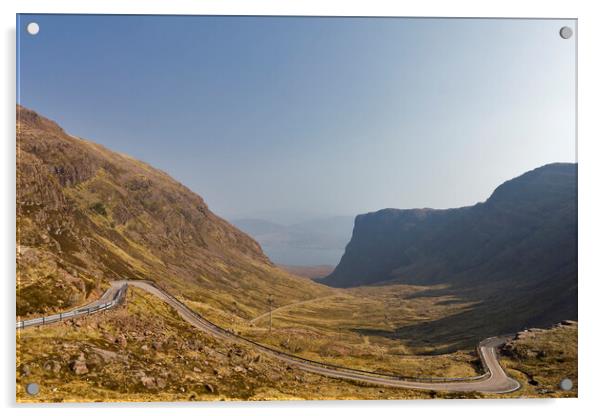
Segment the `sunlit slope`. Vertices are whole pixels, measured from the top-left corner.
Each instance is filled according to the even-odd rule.
[[[508,374],[522,384],[521,394],[530,397],[577,397],[578,393],[578,322],[569,320],[555,325],[550,328],[533,328],[522,331],[511,341],[504,346],[501,351],[501,361]],[[563,379],[570,379],[573,385],[570,390],[563,390],[559,385]]]
[[[170,307],[155,297],[135,288],[129,288],[125,305],[100,315],[95,315],[46,327],[42,331],[31,327],[20,332],[19,353],[17,358],[16,393],[19,402],[172,401],[340,399],[422,399],[432,397],[482,397],[477,393],[439,393],[379,386],[335,379],[306,372],[257,351],[244,344],[235,343],[211,336],[190,326]],[[25,386],[29,383],[40,383],[40,393],[34,396],[26,394]]]
[[[202,198],[163,172],[127,156],[113,152],[99,145],[69,135],[53,122],[23,107],[17,107],[17,242],[18,250],[17,315],[37,314],[76,305],[101,290],[105,282],[112,279],[139,278],[150,279],[193,301],[201,301],[208,306],[246,318],[265,310],[267,297],[270,292],[279,305],[326,294],[331,290],[305,279],[297,278],[275,267],[264,254],[256,241],[211,212]]]

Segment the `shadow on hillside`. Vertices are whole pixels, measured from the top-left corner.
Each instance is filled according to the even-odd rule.
[[[577,319],[576,301],[577,291],[575,278],[575,287],[559,293],[557,279],[526,286],[513,286],[499,287],[494,290],[467,290],[437,289],[423,291],[408,296],[408,298],[435,297],[453,295],[455,299],[442,301],[455,303],[476,301],[477,303],[468,309],[439,319],[402,326],[390,331],[383,331],[364,328],[355,329],[356,333],[366,336],[379,336],[397,340],[410,347],[427,351],[431,354],[440,354],[463,349],[472,349],[482,340],[491,336],[511,334],[521,330],[535,326],[547,327],[566,319]],[[542,311],[536,315],[534,310]]]
[[[356,333],[365,336],[378,336],[396,340],[414,349],[424,349],[430,355],[442,354],[475,347],[479,341],[489,336],[498,335],[503,323],[488,324],[489,317],[484,312],[486,306],[480,304],[467,311],[432,321],[421,322],[396,328],[391,331],[384,331],[362,328],[355,329]]]

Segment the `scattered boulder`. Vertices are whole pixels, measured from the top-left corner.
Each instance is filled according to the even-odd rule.
[[[59,362],[54,360],[49,360],[44,364],[44,368],[45,370],[53,373],[53,374],[57,374],[61,371],[61,366]]]
[[[123,348],[127,347],[127,341],[126,337],[122,334],[121,334],[116,337],[114,342],[122,348]]]
[[[21,375],[25,377],[29,376],[31,374],[31,370],[29,366],[25,364],[24,364],[22,365],[21,366]]]
[[[140,378],[140,382],[142,383],[144,387],[148,389],[152,389],[156,387],[156,383],[154,378],[149,376],[148,376],[145,375]]]
[[[163,389],[165,388],[167,384],[165,380],[166,379],[160,378],[156,378],[155,380],[156,384],[159,389]]]
[[[79,357],[75,360],[71,362],[70,367],[73,372],[77,375],[80,375],[88,373],[88,369],[85,357],[83,353],[81,353]]]
[[[110,351],[94,347],[93,346],[92,351],[93,351],[101,357],[104,362],[109,362],[114,360],[118,358],[118,354],[112,351]]]
[[[200,341],[196,339],[193,339],[188,341],[188,349],[195,351],[199,351],[202,350],[203,346],[201,342]]]

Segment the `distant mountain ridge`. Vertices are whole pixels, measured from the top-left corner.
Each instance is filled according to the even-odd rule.
[[[576,316],[577,272],[577,164],[556,163],[540,167],[500,185],[487,201],[468,207],[441,210],[431,209],[388,209],[356,216],[352,238],[340,262],[332,273],[319,282],[338,287],[348,287],[392,281],[415,284],[447,284],[459,288],[491,286],[519,288],[535,293],[546,292],[553,299],[560,300],[558,307],[566,312],[566,318]]]

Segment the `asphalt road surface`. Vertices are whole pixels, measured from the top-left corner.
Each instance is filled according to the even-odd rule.
[[[497,348],[506,341],[508,337],[491,337],[479,343],[478,348],[486,373],[476,377],[451,379],[439,378],[411,378],[352,369],[309,360],[296,356],[284,353],[235,334],[210,322],[162,289],[148,281],[123,280],[112,282],[111,286],[100,299],[90,304],[65,313],[26,321],[18,321],[16,325],[18,329],[57,321],[61,319],[71,319],[90,314],[94,310],[104,310],[116,306],[124,295],[127,287],[132,286],[142,289],[167,303],[175,309],[183,319],[198,329],[219,338],[238,343],[249,345],[255,349],[285,362],[293,367],[306,371],[330,377],[393,387],[427,390],[455,392],[507,393],[519,389],[520,385],[517,381],[507,376],[498,361]]]

